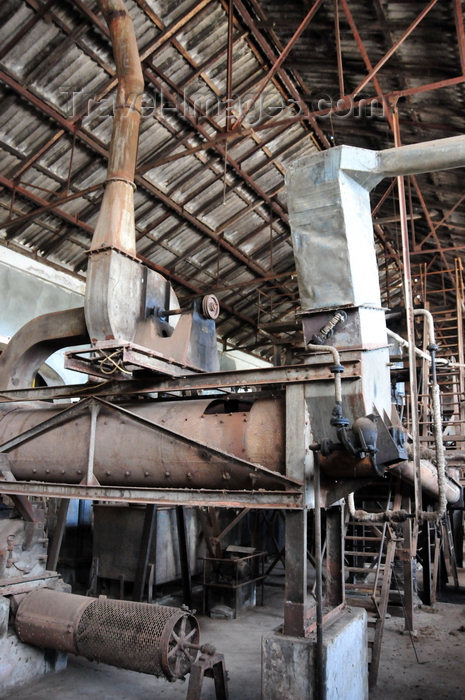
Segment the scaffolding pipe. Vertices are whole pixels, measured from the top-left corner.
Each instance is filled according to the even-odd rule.
[[[440,392],[436,372],[435,355],[437,348],[435,339],[434,320],[431,312],[425,309],[417,309],[413,311],[414,315],[420,315],[424,317],[427,328],[429,342],[427,348],[430,352],[431,356],[431,367],[432,373],[431,392],[433,412],[433,427],[435,443],[436,457],[436,464],[438,475],[439,503],[439,507],[437,511],[429,512],[423,511],[420,516],[424,520],[436,520],[441,518],[444,514],[447,508],[446,485],[446,466],[445,451],[442,436],[442,421],[440,399]]]

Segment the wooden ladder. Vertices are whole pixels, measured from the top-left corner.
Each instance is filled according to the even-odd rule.
[[[442,537],[444,561],[445,561],[446,571],[448,578],[452,577],[453,579],[455,588],[459,588],[458,572],[457,565],[454,542],[451,526],[449,512],[446,512],[441,522]]]
[[[347,524],[347,531],[345,537],[345,559],[347,563],[345,570],[350,574],[345,585],[347,603],[352,606],[366,608],[368,615],[369,682],[371,688],[376,685],[379,666],[382,640],[389,599],[394,558],[398,539],[392,527],[388,522],[380,523],[359,522],[350,520]],[[393,504],[395,510],[400,509],[401,495],[396,493]]]

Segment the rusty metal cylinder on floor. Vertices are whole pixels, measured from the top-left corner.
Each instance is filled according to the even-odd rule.
[[[198,624],[194,616],[187,611],[178,608],[126,601],[112,600],[102,597],[98,599],[41,588],[30,593],[20,602],[15,621],[16,630],[21,641],[39,647],[53,649],[82,656],[88,659],[173,680],[184,677],[195,659],[199,640]]]

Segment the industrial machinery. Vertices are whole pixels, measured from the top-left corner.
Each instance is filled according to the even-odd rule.
[[[308,692],[317,685],[322,699],[330,682],[336,690],[343,683],[333,649],[338,647],[356,670],[350,680],[361,699],[367,697],[365,616],[361,613],[348,615],[344,604],[343,515],[340,505],[344,497],[354,518],[374,522],[439,517],[447,505],[460,499],[460,487],[449,477],[438,422],[434,464],[409,445],[391,402],[387,331],[381,303],[369,203],[369,190],[384,177],[465,165],[465,137],[375,152],[341,146],[307,158],[291,167],[286,181],[307,351],[303,364],[232,372],[218,372],[215,323],[220,307],[213,296],[195,302],[192,310],[181,310],[171,284],[136,257],[133,191],[143,81],[132,24],[121,0],[99,0],[112,36],[119,83],[105,192],[89,255],[85,307],[43,316],[31,321],[12,338],[0,360],[0,490],[14,500],[23,520],[0,521],[0,650],[4,659],[18,647],[13,627],[6,631],[10,607],[20,641],[175,678],[188,673],[199,647],[196,621],[187,611],[73,596],[65,590],[56,572],[45,569],[43,521],[27,496],[177,505],[284,509],[286,576],[283,634],[273,634],[263,640],[263,698],[285,698],[299,678]],[[382,480],[392,469],[415,487],[415,511],[396,508],[379,514],[355,510],[353,492],[371,481]],[[67,366],[90,375],[86,385],[32,388],[35,373],[55,349],[75,346],[67,354]],[[307,599],[307,518],[314,513],[317,606]],[[327,509],[327,600],[322,601],[320,509]],[[428,493],[440,506],[431,516],[422,512],[421,493]],[[137,638],[137,660],[128,658],[124,629]],[[150,659],[144,662],[142,629],[152,629]],[[11,675],[3,685],[22,680]],[[20,564],[28,554],[29,568]]]

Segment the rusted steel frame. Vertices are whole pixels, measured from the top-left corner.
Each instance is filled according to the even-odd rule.
[[[156,190],[158,197],[167,201],[172,208],[179,209],[181,218],[192,219],[196,222],[194,226],[204,232],[237,259],[242,261],[250,269],[261,276],[268,272],[263,268],[241,252],[234,246],[204,225],[186,211],[182,206],[178,205],[160,192]],[[273,209],[288,226],[288,216],[284,209],[259,187],[251,177],[241,169],[240,165],[217,143],[215,147],[222,157],[227,159],[229,164],[246,183],[249,187],[255,191],[256,195],[265,200],[272,210]],[[176,99],[167,87],[163,86],[163,81],[176,91],[180,89],[165,76],[160,79],[150,70],[146,69],[144,73],[149,79],[171,102],[175,103]],[[208,133],[183,107],[183,103],[180,111],[191,124],[201,133],[204,138],[208,138]],[[147,180],[142,180],[144,186],[149,189],[156,189]],[[218,130],[218,125],[210,118],[211,125]],[[191,100],[186,100],[191,108],[195,105]],[[286,291],[285,286],[282,291]]]
[[[282,66],[277,71],[277,73],[291,97],[297,102],[309,120],[314,132],[319,139],[322,147],[327,148],[332,147],[326,136],[311,113],[305,102],[302,102],[301,96],[294,83]],[[273,65],[277,57],[275,52],[257,25],[252,16],[241,0],[235,0],[235,6],[242,22],[248,27],[268,61]],[[253,2],[255,8],[260,12],[261,8],[257,3]],[[284,47],[278,42],[278,49],[281,53]],[[302,85],[304,81],[300,81]]]
[[[446,227],[447,228],[452,229],[458,232],[463,231],[465,231],[465,226],[462,226],[458,224],[447,222],[445,221],[442,225]]]
[[[200,151],[206,150],[215,146],[217,143],[228,142],[230,137],[226,134],[218,134],[215,138],[205,141],[198,146],[186,148],[186,150],[166,157],[156,158],[151,161],[146,162],[137,168],[137,172],[142,174],[155,167],[175,161],[194,154]],[[237,145],[237,142],[244,138],[244,133],[240,133],[233,141],[233,145]],[[173,147],[177,147],[181,144],[177,142]],[[185,140],[191,136],[187,135]],[[249,135],[250,131],[249,132],[245,135]]]
[[[0,60],[26,35],[49,10],[54,3],[58,0],[48,0],[44,5],[38,8],[36,14],[31,17],[2,48],[0,51]]]
[[[153,193],[164,203],[169,207],[182,219],[193,226],[195,230],[199,231],[218,244],[224,250],[237,260],[242,263],[253,272],[261,277],[269,273],[263,268],[246,255],[237,250],[233,245],[210,229],[182,207],[161,192],[149,182],[141,178],[137,177],[135,181],[140,182],[141,186]]]
[[[46,152],[65,134],[65,130],[59,130],[49,141],[36,151],[13,173],[12,177],[15,178],[19,176],[26,170],[39,158]],[[112,68],[106,64],[96,52],[90,50],[90,47],[78,39],[76,42],[85,53],[94,60],[106,71],[112,76],[114,76],[114,72]],[[55,12],[51,11],[48,14],[54,23],[67,35],[71,35],[73,30],[69,28]],[[26,0],[29,5],[40,15],[43,10],[36,0]],[[109,86],[105,86],[96,97],[97,100],[102,98],[114,86],[114,80]],[[86,113],[82,111],[72,116],[71,122],[75,123]]]
[[[354,38],[364,62],[365,66],[368,71],[372,71],[373,67],[363,42],[359,33],[358,29],[346,0],[341,0],[341,4],[352,32]],[[383,98],[383,104],[386,111],[387,109],[387,118],[392,130],[393,128],[393,123],[391,109],[388,101]],[[375,88],[380,95],[383,92],[380,84],[376,76],[374,76],[373,81]],[[345,94],[341,91],[341,98]],[[338,0],[335,1],[337,5]]]
[[[201,0],[184,13],[168,27],[164,31],[161,36],[157,37],[154,41],[148,44],[141,52],[141,61],[144,61],[148,57],[158,50],[168,42],[184,27],[190,22],[211,3],[212,0]]]
[[[26,257],[36,261],[37,257],[36,253],[17,244],[13,240],[7,243],[0,239],[0,245],[20,253]],[[47,266],[56,270],[64,273],[82,282],[85,282],[85,277],[78,273],[52,261],[47,261]],[[51,232],[55,235],[59,235],[59,232]],[[72,239],[72,243],[78,243]]]
[[[224,48],[221,48],[197,67],[192,74],[180,83],[180,87],[184,89],[194,80],[198,77],[207,69],[216,63],[225,53]],[[248,36],[248,31],[244,31],[233,38],[233,47]]]
[[[50,387],[39,387],[34,389],[14,390],[0,390],[0,402],[49,400],[57,398],[86,398],[102,396],[128,396],[132,395],[196,390],[219,389],[256,386],[260,387],[331,380],[332,376],[325,361],[320,364],[284,366],[193,375],[156,381],[129,380],[114,382],[110,381],[99,384]],[[349,359],[344,362],[345,370],[341,381],[354,381],[360,377],[360,367],[358,361]]]
[[[81,2],[77,0],[78,6],[90,20],[98,26],[104,34],[109,35],[107,27],[101,23],[98,17],[92,12]],[[168,37],[169,29],[166,29],[166,41],[170,41],[173,45],[188,61],[194,67],[196,64],[174,37],[174,34]],[[137,3],[144,6],[144,10],[156,25],[161,27],[162,23],[151,9],[147,8],[144,2]],[[195,13],[188,17],[192,12],[190,11],[185,14],[186,20],[184,26],[195,18],[197,14],[202,9],[200,2],[196,7]],[[149,58],[153,58],[153,54],[157,52],[160,47],[158,47],[150,54],[145,55],[144,50],[141,55],[141,60],[146,60]],[[107,87],[107,91],[114,86],[116,80],[112,80]],[[114,75],[113,71],[109,71],[108,67],[103,66],[106,71],[111,73],[109,75]],[[64,28],[65,31],[70,32],[70,29]],[[165,31],[163,33],[161,38],[165,36]],[[98,61],[101,66],[101,61]],[[181,88],[185,86],[181,85]]]
[[[37,195],[30,192],[23,187],[5,177],[0,174],[0,185],[4,186],[11,190],[15,190],[17,194],[26,198],[40,207],[47,207],[46,211],[49,211],[58,217],[69,223],[82,229],[92,237],[93,228],[73,215],[53,205],[49,207],[50,203]]]
[[[157,68],[153,67],[144,69],[144,74],[147,78],[171,103],[176,104],[177,100],[176,94],[183,97],[183,102],[179,105],[179,111],[185,118],[203,138],[208,140],[210,137],[208,132],[190,112],[191,109],[196,111],[200,116],[205,118],[212,127],[218,132],[220,128],[217,123],[202,110],[189,98],[185,98],[180,88],[176,85],[165,75]],[[246,183],[254,191],[256,195],[265,200],[272,209],[287,223],[288,220],[287,211],[276,202],[274,202],[240,166],[228,153],[227,156],[227,161],[231,168],[237,173],[238,177]],[[225,151],[219,143],[215,143],[215,147],[222,158],[225,158]]]
[[[79,248],[86,252],[88,247],[83,241],[70,234],[66,227],[59,230],[51,226],[45,222],[41,222],[41,226],[55,237],[59,239],[63,239],[66,236],[67,241],[71,242]],[[37,250],[35,248],[32,252],[19,245],[16,244],[12,238],[7,241],[0,241],[0,245],[4,245],[13,249],[28,257],[32,257],[36,259]],[[82,281],[84,278],[75,271],[65,267],[64,265],[60,265],[48,260],[47,265],[71,275],[75,276]],[[24,190],[23,197],[27,198],[36,203],[32,194]],[[79,228],[79,222],[75,223]],[[15,192],[13,187],[13,196]]]
[[[465,34],[463,10],[462,4],[462,0],[452,0],[454,7],[454,17],[456,28],[458,49],[459,53],[461,69],[464,76],[465,74]]]
[[[447,220],[451,215],[457,208],[465,199],[465,193],[458,200],[446,213],[438,223],[434,223],[434,229],[437,231]],[[418,253],[422,247],[424,242],[433,235],[431,230],[422,240],[417,248]]]
[[[400,272],[403,268],[403,262],[401,257],[394,247],[386,238],[382,229],[381,225],[374,224],[374,230],[382,245],[396,263]]]
[[[274,140],[276,138],[287,129],[287,126],[281,126],[280,128],[270,134],[264,139],[238,158],[237,161],[239,165],[262,148],[270,141]],[[189,201],[205,190],[205,187],[209,187],[223,177],[224,173],[212,170],[214,177],[205,185],[201,186],[189,194],[190,195],[181,202],[184,207]],[[180,186],[195,176],[196,172],[188,171],[184,177],[173,189],[167,193],[170,197],[176,190],[176,188]],[[206,167],[210,167],[216,163],[217,158],[212,158],[204,164],[201,164],[201,168],[202,172]],[[236,185],[229,191],[235,191],[238,185]]]
[[[238,239],[237,245],[241,246],[244,242],[248,242],[264,230],[269,228],[270,225],[273,225],[273,229],[278,233],[278,238],[274,240],[275,245],[280,242],[284,240],[289,240],[287,232],[280,232],[276,230],[275,224],[280,222],[280,218],[272,218],[251,231],[245,234]],[[263,244],[258,250],[258,255],[262,252],[267,248],[267,244]],[[276,276],[279,278],[280,275]]]
[[[21,495],[62,498],[73,498],[91,500],[107,500],[132,503],[153,503],[163,505],[172,505],[207,506],[234,508],[242,507],[276,509],[298,509],[302,507],[302,495],[300,491],[234,491],[214,490],[162,489],[72,485],[40,482],[8,482],[0,480],[0,491],[7,495],[11,493]]]
[[[248,513],[250,509],[246,507],[220,532],[217,536],[213,538],[214,541],[219,543],[228,533],[234,529],[238,523],[242,521],[242,520]]]
[[[145,587],[153,538],[157,528],[157,511],[154,504],[148,504],[145,510],[143,528],[139,546],[137,567],[133,589],[132,600],[141,602],[144,597]],[[155,535],[155,543],[156,541],[156,533]]]
[[[157,113],[157,119],[158,123],[165,127],[170,133],[173,138],[171,142],[170,142],[160,150],[158,150],[158,145],[156,150],[150,154],[136,166],[136,173],[140,174],[147,170],[147,166],[150,162],[154,164],[150,166],[155,168],[155,164],[171,155],[175,149],[181,146],[185,146],[187,150],[189,147],[188,143],[189,139],[197,137],[193,130],[186,131],[184,127],[177,129],[168,121],[164,119],[160,113]]]
[[[307,27],[322,4],[324,0],[315,0],[314,4],[308,12],[303,20],[286,46],[275,60],[268,72],[260,82],[258,87],[253,97],[234,124],[233,130],[238,130],[249,111],[251,110],[268,84],[270,80],[280,68],[303,32]]]
[[[404,176],[398,176],[397,180],[399,200],[399,207],[402,248],[404,295],[406,317],[408,348],[409,382],[409,392],[411,403],[411,431],[413,438],[414,491],[415,516],[418,519],[422,510],[422,495],[420,453],[420,440],[417,409],[418,399],[415,346],[415,332],[410,254]],[[401,140],[397,109],[394,109],[394,142],[396,147],[401,145]]]
[[[71,28],[63,21],[62,17],[53,10],[49,10],[48,15],[49,19],[74,42],[94,61],[108,72],[115,74],[110,65],[106,63],[99,53],[94,50],[85,41],[81,39],[79,33],[87,31],[88,27],[87,23],[75,28]],[[39,0],[24,0],[32,9],[39,12],[41,8]],[[66,49],[66,40],[59,46],[62,54]],[[38,66],[37,70],[41,70]],[[76,31],[79,35],[76,36]]]
[[[66,239],[85,251],[87,247],[82,240],[78,239],[67,231],[68,226],[59,228],[52,226],[47,222],[41,221],[41,225],[44,230],[49,233],[55,238],[62,239],[66,234]],[[36,252],[34,249],[30,250],[15,244],[14,239],[0,240],[0,244],[13,249],[18,250],[28,256],[35,256]],[[55,269],[67,272],[69,274],[77,276],[80,280],[84,279],[82,276],[78,275],[64,266],[54,263],[50,260],[46,263]],[[13,211],[19,215],[24,215],[24,210],[10,205],[9,207],[4,203],[0,201],[0,207],[4,209],[8,209],[10,216]],[[14,204],[16,197],[16,191],[13,187],[12,193],[11,204]],[[45,246],[47,251],[49,246]],[[0,185],[0,189],[4,189]]]
[[[28,221],[32,218],[61,205],[82,197],[103,187],[104,183],[103,182],[91,186],[81,191],[66,195],[58,198],[26,214],[6,222],[2,226],[7,232]],[[17,187],[18,191],[21,193],[22,188]]]
[[[419,86],[380,94],[358,100],[354,100],[352,104],[354,108],[369,105],[373,102],[381,102],[385,99],[391,101],[397,98],[424,93],[460,84],[465,82],[465,76],[460,75],[456,77]],[[335,114],[347,111],[347,105],[344,101],[344,106],[335,106],[321,110],[317,110],[284,120],[273,122],[273,126],[290,126],[292,123],[310,121],[320,116],[327,116],[330,110]],[[256,131],[269,127],[265,124],[253,128]]]
[[[31,155],[26,158],[16,170],[12,173],[12,179],[17,179],[36,161],[50,149],[65,133],[65,129],[61,129],[57,132],[43,144],[36,149]]]
[[[438,0],[431,0],[428,4],[409,26],[400,37],[367,75],[351,93],[350,97],[355,97],[374,77],[380,69],[406,40],[417,26],[435,5],[437,4]]]
[[[411,251],[410,256],[421,256],[429,254],[433,254],[435,255],[441,253],[459,253],[465,251],[465,245],[461,246],[454,246],[437,248],[421,250],[417,250]]]
[[[55,527],[47,560],[47,569],[51,571],[56,571],[60,552],[63,538],[66,526],[66,521],[70,502],[69,499],[62,499],[60,502],[58,511],[57,522]]]
[[[189,249],[182,257],[177,259],[176,264],[190,255],[203,245],[201,242],[199,242]],[[224,230],[224,226],[218,231],[214,232],[215,239],[220,246],[222,241],[224,240],[220,233]],[[293,294],[285,286],[281,286],[286,295]],[[262,279],[266,278],[266,273],[264,270],[261,274]],[[279,241],[275,241],[276,243],[281,241],[285,236],[280,234]],[[266,221],[265,226],[269,226],[269,221]],[[234,250],[239,253],[238,249],[234,246]],[[217,323],[217,327],[223,322],[221,321]],[[233,257],[237,258],[237,254]],[[239,214],[242,216],[242,213]]]
[[[372,210],[371,215],[372,213],[372,217],[375,217],[379,210],[386,200],[389,195],[392,191],[396,183],[396,181],[394,177],[391,182],[385,191],[380,199]]]
[[[179,551],[179,556],[181,568],[183,595],[183,602],[188,608],[192,608],[192,580],[190,568],[188,540],[184,507],[181,505],[176,505],[176,515]]]
[[[136,176],[136,183],[146,189],[182,219],[193,226],[197,230],[216,241],[219,245],[256,274],[262,276],[268,272],[263,269],[237,250],[233,245],[228,243],[224,238],[217,237],[213,231],[193,216],[183,207],[159,190],[151,183],[140,176]],[[0,78],[32,104],[48,116],[56,121],[72,134],[75,126],[57,112],[27,90],[0,69]],[[108,155],[107,149],[94,138],[81,129],[77,129],[77,134],[85,144],[104,158]],[[69,223],[82,229],[92,236],[94,230],[88,224],[59,209],[51,209],[52,212]],[[49,203],[21,188],[23,195],[41,206]],[[16,185],[0,175],[0,185],[5,185],[11,189],[20,189]],[[255,327],[257,326],[251,319],[247,320]],[[186,286],[185,280],[181,283]]]
[[[439,238],[422,193],[418,183],[417,177],[415,175],[411,175],[410,177],[415,189],[431,233],[439,249],[439,253],[441,257],[442,261],[447,271],[448,265],[447,259],[441,247],[441,242]],[[449,277],[453,285],[455,281],[453,276],[450,270],[448,270]]]
[[[340,28],[339,7],[339,0],[333,0],[334,4],[334,20],[335,32],[336,44],[337,64],[338,72],[339,92],[341,97],[345,94],[344,83],[344,76],[342,55],[341,38]]]
[[[141,60],[145,60],[150,55],[162,48],[165,44],[169,42],[173,36],[189,23],[193,21],[200,12],[204,10],[211,0],[201,0],[183,14],[151,43],[144,47],[141,53]],[[108,31],[106,26],[96,14],[90,10],[86,3],[81,0],[73,0],[75,6],[93,23],[98,26],[104,34],[108,35]]]
[[[226,113],[225,130],[227,134],[230,130],[231,126],[231,104],[232,92],[233,70],[233,35],[234,19],[233,15],[234,11],[234,0],[229,0],[228,9],[228,22],[227,45],[226,96]]]
[[[141,231],[137,231],[136,236],[137,240],[140,240],[160,225],[171,216],[170,212],[165,210],[163,214],[156,219],[144,229]]]
[[[14,505],[17,511],[21,518],[27,522],[40,522],[40,517],[35,509],[33,508],[32,503],[28,500],[27,496],[21,495],[12,495],[11,497]]]

